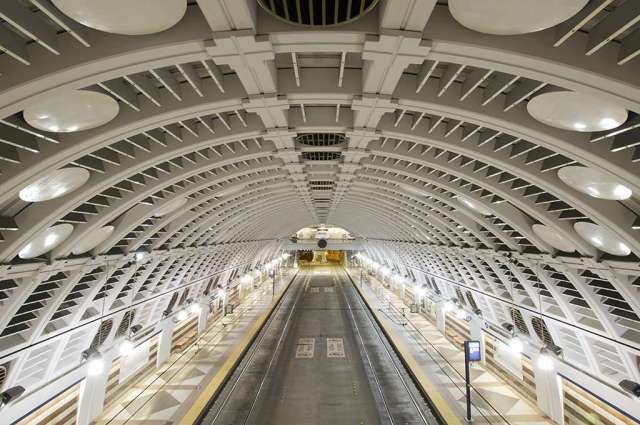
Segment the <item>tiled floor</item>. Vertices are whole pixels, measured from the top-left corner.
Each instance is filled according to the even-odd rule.
[[[464,417],[466,407],[464,391],[464,352],[455,346],[440,333],[434,324],[421,314],[410,313],[408,308],[396,294],[381,285],[374,278],[368,277],[370,283],[359,287],[371,306],[379,312],[385,327],[399,337],[423,370],[440,391],[445,400],[460,418]],[[482,397],[478,396],[473,397],[474,405],[472,411],[473,423],[480,424],[548,425],[554,423],[546,418],[536,406],[525,400],[512,388],[505,381],[484,369],[481,365],[474,365],[471,371],[472,383]],[[353,269],[354,280],[359,279],[359,270]],[[405,319],[399,313],[403,308],[406,313]],[[403,326],[402,321],[410,322]]]
[[[164,366],[150,373],[126,391],[106,408],[103,414],[94,424],[99,425],[145,424],[154,425],[166,425],[178,423],[209,381],[221,367],[230,352],[272,302],[272,290],[270,281],[264,283],[257,289],[248,294],[232,314],[212,324],[196,343],[179,353],[174,353]],[[292,274],[282,281],[287,281],[294,276]]]

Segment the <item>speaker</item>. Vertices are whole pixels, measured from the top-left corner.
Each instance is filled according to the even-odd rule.
[[[327,241],[324,239],[320,239],[319,241],[318,239],[317,245],[318,247],[323,249],[327,247]]]

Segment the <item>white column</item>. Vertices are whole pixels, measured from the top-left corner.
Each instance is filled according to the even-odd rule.
[[[199,301],[200,310],[198,314],[198,318],[197,331],[198,335],[202,334],[206,330],[207,326],[208,319],[210,311],[209,310],[209,306],[207,297],[201,297]]]
[[[445,323],[446,319],[445,317],[444,302],[439,302],[435,304],[436,310],[436,325],[438,330],[444,335],[445,333],[445,329],[446,325]]]
[[[173,332],[175,325],[173,318],[165,318],[160,324],[162,330],[159,337],[157,354],[156,367],[159,367],[166,362],[169,358],[171,351]]]
[[[102,357],[104,361],[104,368],[101,374],[86,377],[80,384],[77,410],[76,421],[76,425],[88,425],[102,413],[104,406],[106,391],[106,386],[114,355],[112,352],[103,353]]]
[[[543,412],[556,423],[562,425],[564,424],[563,399],[563,395],[562,382],[555,368],[551,370],[544,370],[539,368],[537,362],[539,354],[535,354],[532,359],[536,389],[537,401],[538,405]]]

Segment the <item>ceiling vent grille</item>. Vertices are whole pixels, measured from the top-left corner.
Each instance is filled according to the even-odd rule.
[[[356,19],[362,16],[374,8],[380,0],[269,0],[259,0],[260,5],[266,10],[273,15],[288,22],[301,25],[314,26],[329,26],[347,23]]]
[[[302,155],[303,159],[309,161],[334,161],[340,159],[342,153],[338,152],[303,152]]]
[[[7,379],[8,374],[8,370],[7,365],[0,365],[0,390],[3,386],[3,385]]]
[[[309,146],[332,146],[342,144],[347,140],[344,134],[334,133],[305,133],[303,134],[299,134],[295,139],[300,143]]]

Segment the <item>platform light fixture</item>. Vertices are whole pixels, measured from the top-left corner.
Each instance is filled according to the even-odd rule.
[[[555,369],[555,363],[553,357],[550,352],[545,346],[540,351],[536,363],[538,368],[542,370],[549,371]]]
[[[516,334],[514,334],[510,340],[509,343],[509,348],[513,354],[521,354],[524,349],[524,343],[520,337]]]
[[[99,351],[94,349],[90,349],[83,352],[83,357],[87,363],[87,376],[95,376],[99,375],[104,372],[105,367],[105,363],[104,359],[102,355]]]
[[[125,338],[120,342],[119,349],[119,355],[125,357],[129,355],[130,355],[134,348],[134,344],[132,342],[129,338]]]
[[[201,307],[199,303],[195,302],[191,304],[190,304],[188,308],[189,308],[189,312],[193,314],[199,314],[201,310]]]
[[[187,319],[188,317],[188,313],[185,309],[181,309],[177,314],[176,317],[177,321],[183,321]]]

